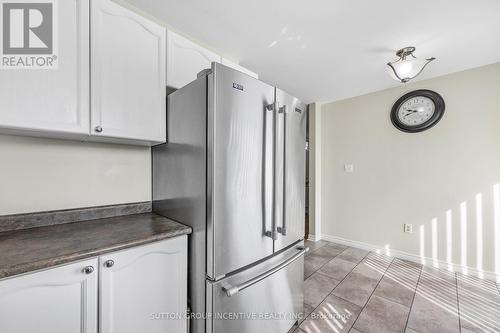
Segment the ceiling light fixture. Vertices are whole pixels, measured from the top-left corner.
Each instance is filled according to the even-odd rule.
[[[409,46],[411,47],[406,47],[399,50],[395,54],[400,58],[393,62],[386,63],[390,67],[389,71],[390,75],[396,80],[402,83],[406,83],[420,74],[423,70],[431,61],[436,59],[433,57],[426,59],[419,59],[414,56],[413,53],[415,51],[415,47]]]

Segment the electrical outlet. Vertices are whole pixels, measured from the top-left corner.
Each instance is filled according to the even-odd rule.
[[[412,224],[404,224],[404,232],[407,233],[411,233],[413,232],[413,228]]]

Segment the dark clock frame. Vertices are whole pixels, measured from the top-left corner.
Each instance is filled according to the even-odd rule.
[[[441,95],[433,91],[424,89],[415,90],[408,93],[399,98],[395,103],[392,108],[390,116],[392,122],[395,127],[404,132],[411,133],[415,133],[423,131],[428,129],[434,126],[440,121],[444,114],[445,108],[445,104],[444,100]],[[418,96],[427,97],[433,101],[435,105],[435,111],[432,117],[428,120],[422,124],[415,126],[410,126],[406,125],[399,121],[397,113],[400,106],[409,99],[413,98]]]

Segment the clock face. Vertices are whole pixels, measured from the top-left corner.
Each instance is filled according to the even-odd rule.
[[[432,127],[441,119],[444,113],[445,105],[443,98],[436,92],[428,90],[416,90],[406,94],[397,100],[392,109],[391,114],[391,120],[395,127],[402,131],[411,133],[423,131]]]
[[[409,99],[402,103],[398,109],[397,114],[399,121],[403,124],[407,126],[419,126],[430,120],[434,114],[436,110],[435,104],[430,98],[423,96],[416,96]]]

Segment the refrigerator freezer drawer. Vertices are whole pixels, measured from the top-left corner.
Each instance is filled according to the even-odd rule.
[[[301,242],[287,250],[259,265],[217,282],[207,282],[207,310],[213,316],[207,319],[207,333],[248,333],[263,332],[286,333],[302,315],[303,307],[303,280],[304,252]]]

